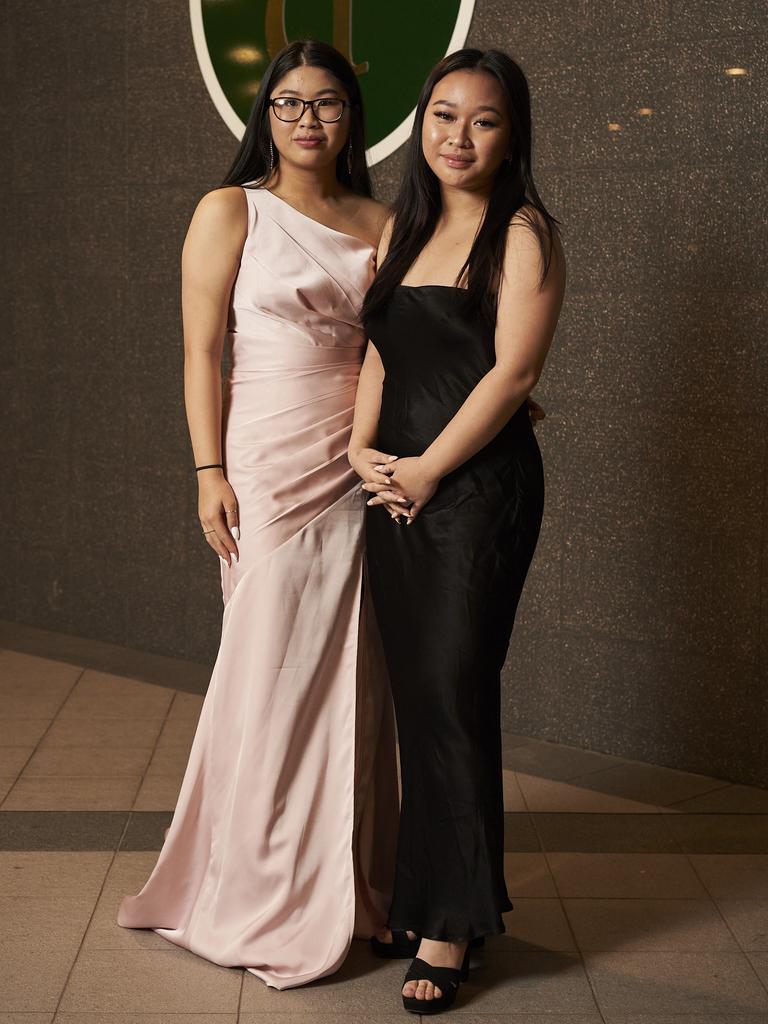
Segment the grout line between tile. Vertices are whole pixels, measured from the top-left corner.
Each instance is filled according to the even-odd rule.
[[[50,720],[46,728],[34,746],[32,752],[17,773],[13,783],[0,802],[0,810],[2,810],[3,806],[18,782],[22,774],[38,750],[40,745],[48,734],[55,722],[64,705],[86,671],[84,667],[79,666],[80,672],[62,701],[57,710]]]
[[[151,763],[157,751],[161,736],[170,716],[172,710],[179,696],[179,691],[176,690],[169,704],[156,738],[149,758],[140,779],[133,801],[129,810],[129,820],[134,811],[135,805],[142,788]]]

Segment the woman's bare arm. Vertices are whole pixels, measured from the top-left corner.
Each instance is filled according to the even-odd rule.
[[[241,187],[228,187],[208,193],[199,203],[191,221],[182,252],[182,314],[184,334],[184,388],[186,415],[196,466],[222,463],[221,363],[231,292],[238,269],[247,232],[247,202]],[[237,559],[237,546],[229,528],[239,527],[238,514],[224,512],[237,506],[236,498],[221,469],[207,469],[198,474],[199,493],[198,514],[209,543],[229,565],[228,554]]]
[[[499,298],[495,336],[495,364],[474,388],[458,411],[421,457],[425,470],[439,479],[460,465],[482,448],[502,429],[539,380],[558,320],[565,289],[565,259],[558,239],[553,247],[551,267],[542,290],[538,286],[541,267],[541,252],[537,238],[518,214],[514,216],[509,229]]]
[[[391,471],[389,465],[397,459],[396,455],[381,452],[376,448],[378,424],[381,404],[384,369],[380,355],[373,342],[369,340],[358,382],[353,425],[348,452],[349,463],[366,484],[377,485],[376,490],[383,502],[390,501],[405,504],[404,499],[390,491],[386,484],[386,477]],[[385,256],[392,224],[388,221],[384,226],[377,254],[377,264],[381,264]],[[390,509],[390,514],[394,514],[395,509]]]

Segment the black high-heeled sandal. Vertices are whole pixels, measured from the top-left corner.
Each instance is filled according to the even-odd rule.
[[[427,980],[441,989],[442,995],[429,1000],[412,996],[402,996],[404,1008],[410,1012],[422,1014],[438,1013],[449,1008],[454,1002],[461,982],[466,980],[469,974],[470,945],[468,945],[461,965],[458,969],[431,965],[419,957],[415,958],[407,971],[403,982],[403,986],[409,981]]]
[[[413,939],[408,938],[407,930],[400,930],[392,929],[393,941],[388,943],[378,939],[375,935],[370,938],[370,943],[373,953],[378,957],[387,959],[406,958],[412,958],[417,955],[421,940],[420,935]],[[485,942],[485,936],[480,935],[470,940],[469,948],[473,949],[482,948]]]
[[[375,935],[370,938],[370,942],[372,950],[376,956],[388,959],[415,957],[421,941],[418,936],[413,940],[408,937],[407,930],[392,929],[392,942],[385,942],[378,939]]]

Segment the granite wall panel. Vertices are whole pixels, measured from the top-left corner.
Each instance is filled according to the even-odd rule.
[[[569,267],[568,294],[548,363],[535,394],[549,415],[537,429],[546,472],[546,512],[503,676],[503,726],[515,732],[751,783],[768,784],[765,754],[768,627],[768,476],[765,213],[768,201],[764,141],[768,91],[766,6],[754,0],[648,0],[598,4],[580,0],[477,0],[468,44],[506,48],[523,64],[532,89],[536,179],[547,206],[562,222]],[[8,424],[0,435],[3,568],[0,614],[7,619],[211,664],[219,642],[222,609],[218,561],[201,541],[183,399],[178,257],[198,197],[221,181],[237,146],[207,94],[194,54],[186,0],[0,0],[0,227],[3,231],[0,382]],[[403,149],[372,169],[380,197],[392,198],[403,168]],[[727,76],[728,66],[746,66],[746,76]]]

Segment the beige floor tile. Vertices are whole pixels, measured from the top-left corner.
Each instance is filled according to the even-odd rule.
[[[513,902],[515,897],[548,898],[557,897],[557,891],[545,855],[541,853],[508,853],[504,853],[504,870],[508,893]]]
[[[146,777],[163,776],[177,776],[180,781],[184,774],[189,759],[190,749],[188,745],[181,744],[176,746],[168,745],[156,748],[148,765]]]
[[[0,649],[0,705],[4,719],[52,718],[61,707],[83,670],[79,667]]]
[[[3,777],[13,776],[19,773],[28,761],[35,748],[32,744],[22,746],[4,746],[0,747],[0,776]]]
[[[49,1024],[53,1021],[54,1015],[52,1012],[42,1013],[31,1013],[21,1012],[17,1013],[11,1012],[7,1013],[0,1011],[0,1024]]]
[[[570,779],[571,783],[609,795],[613,795],[651,805],[665,805],[699,795],[727,785],[723,780],[708,776],[640,762],[626,760],[608,767],[601,771]]]
[[[0,953],[3,968],[0,972],[0,1004],[6,1012],[51,1012],[55,1010],[71,967],[77,955],[79,939],[73,937],[71,942],[54,944],[24,943],[10,937],[0,942]]]
[[[165,721],[158,742],[158,749],[164,749],[170,747],[176,748],[185,746],[189,752],[197,727],[197,719],[191,718],[183,718],[169,719]]]
[[[41,744],[41,748],[68,746],[69,747],[95,747],[112,746],[153,748],[161,729],[162,723],[161,719],[124,719],[111,717],[95,718],[82,718],[56,719]]]
[[[83,667],[6,649],[0,649],[0,692],[6,694],[27,692],[30,687],[43,687],[47,685],[55,686],[60,684],[71,687],[83,671]]]
[[[99,893],[114,855],[111,851],[61,852],[37,851],[1,851],[0,856],[0,898],[11,897],[21,899],[47,893],[61,893],[73,898],[81,898],[92,905]]]
[[[525,802],[516,777],[516,773],[505,768],[502,773],[503,777],[503,798],[504,810],[507,812],[523,812],[527,810]]]
[[[763,985],[768,989],[768,953],[764,952],[750,952],[745,955],[755,971]]]
[[[768,952],[768,899],[756,900],[725,900],[717,900],[717,906],[742,949],[754,952]]]
[[[348,1014],[371,1014],[371,1006],[380,1014],[404,1014],[399,990],[408,963],[399,960],[389,961],[381,960],[373,956],[367,943],[354,939],[345,961],[334,974],[303,986],[279,991],[269,986],[250,972],[246,971],[241,1002],[241,1013],[279,1014],[288,1013],[319,1015],[335,1013]]]
[[[768,899],[768,854],[690,854],[689,860],[706,888],[714,899],[732,898],[737,899]]]
[[[583,953],[584,961],[600,1009],[609,1021],[616,1014],[640,1013],[644,1015],[697,1014],[699,1020],[715,1021],[716,1015],[768,1013],[768,993],[760,983],[744,953],[700,952],[615,952]]]
[[[96,748],[92,746],[51,746],[38,749],[24,770],[23,777],[27,778],[40,776],[65,775],[72,777],[86,777],[143,776],[151,756],[150,747],[136,747],[103,746]]]
[[[560,900],[556,898],[544,899],[529,899],[516,896],[513,900],[514,909],[503,914],[503,920],[507,931],[503,934],[486,937],[486,950],[497,952],[515,952],[519,950],[561,951],[576,952],[576,945]]]
[[[681,854],[627,853],[589,853],[549,852],[547,858],[561,897],[624,898],[676,898],[703,899],[707,897],[707,892],[686,856]]]
[[[60,713],[60,717],[78,717],[165,718],[176,691],[160,686],[92,670],[86,670],[72,690]]]
[[[133,810],[152,811],[175,810],[182,780],[176,776],[168,776],[154,775],[144,779],[136,797]]]
[[[404,1024],[405,1011],[401,1008],[400,1013],[379,1013],[374,1003],[366,1013],[341,1013],[325,1012],[317,1013],[310,1011],[306,1013],[287,1013],[279,1012],[262,1014],[258,1013],[241,1013],[238,1024]],[[493,1024],[493,1021],[487,1021],[483,1018],[483,1024]],[[419,1018],[410,1014],[410,1019],[415,1021]]]
[[[52,716],[33,718],[29,717],[9,718],[0,715],[0,747],[24,745],[36,745],[54,720]],[[2,699],[0,699],[0,709],[2,709]]]
[[[564,899],[563,903],[580,949],[594,951],[675,951],[698,950],[711,952],[720,951],[737,951],[739,947],[715,906],[710,900],[662,899]]]
[[[56,1016],[55,1024],[238,1024],[238,1017],[236,1013],[112,1013],[69,1013],[60,1011]],[[273,1024],[269,1021],[262,1020],[259,1024]],[[290,1024],[281,1018],[280,1024]],[[1,1015],[0,1024],[4,1024]]]
[[[670,806],[660,807],[659,810],[669,813],[689,813],[693,812],[714,813],[768,813],[768,790],[760,788],[741,785],[725,785],[711,792],[689,799],[680,801]]]
[[[118,950],[147,949],[169,950],[169,941],[150,929],[133,929],[121,927],[116,921],[119,905],[124,896],[134,895],[140,891],[149,877],[158,859],[157,852],[120,852],[116,856],[107,876],[83,942],[83,950],[110,949]]]
[[[168,721],[188,720],[192,719],[196,722],[199,718],[204,700],[204,695],[190,694],[177,691],[176,692],[168,714]]]
[[[238,1013],[115,1013],[111,1012],[105,1013],[69,1013],[60,1011],[56,1016],[55,1024],[238,1024]],[[269,1021],[262,1020],[259,1024],[273,1024]],[[280,1024],[290,1024],[281,1018]],[[4,1023],[0,1014],[0,1024]]]
[[[61,685],[53,688],[56,692],[47,693],[31,691],[25,694],[13,695],[3,695],[0,702],[4,719],[8,720],[36,718],[53,718],[59,711],[64,702],[69,687]]]
[[[168,948],[161,950],[84,950],[77,960],[62,998],[61,1009],[68,1012],[197,1013],[236,1013],[242,978],[242,971],[218,966],[185,950],[167,943]]]
[[[469,980],[462,985],[455,1008],[459,1018],[477,1023],[486,1021],[486,1014],[509,1015],[506,1020],[520,1020],[516,1015],[543,1014],[560,1022],[560,1014],[595,1014],[597,1009],[583,966],[577,954],[565,952],[525,951],[517,950],[513,955],[489,951],[485,953],[483,966],[471,970]]]
[[[140,776],[106,778],[51,776],[28,777],[22,776],[11,789],[3,803],[3,810],[130,810],[134,802],[141,780]]]
[[[86,930],[96,902],[97,893],[93,892],[89,898],[82,895],[70,896],[58,889],[32,895],[0,897],[0,919],[2,923],[2,941],[18,942],[29,945],[36,943],[43,945],[64,945],[71,946],[73,941],[80,942]]]
[[[584,788],[578,785],[530,775],[517,771],[516,777],[528,809],[534,812],[544,811],[549,812],[656,813],[656,806],[638,802]]]

